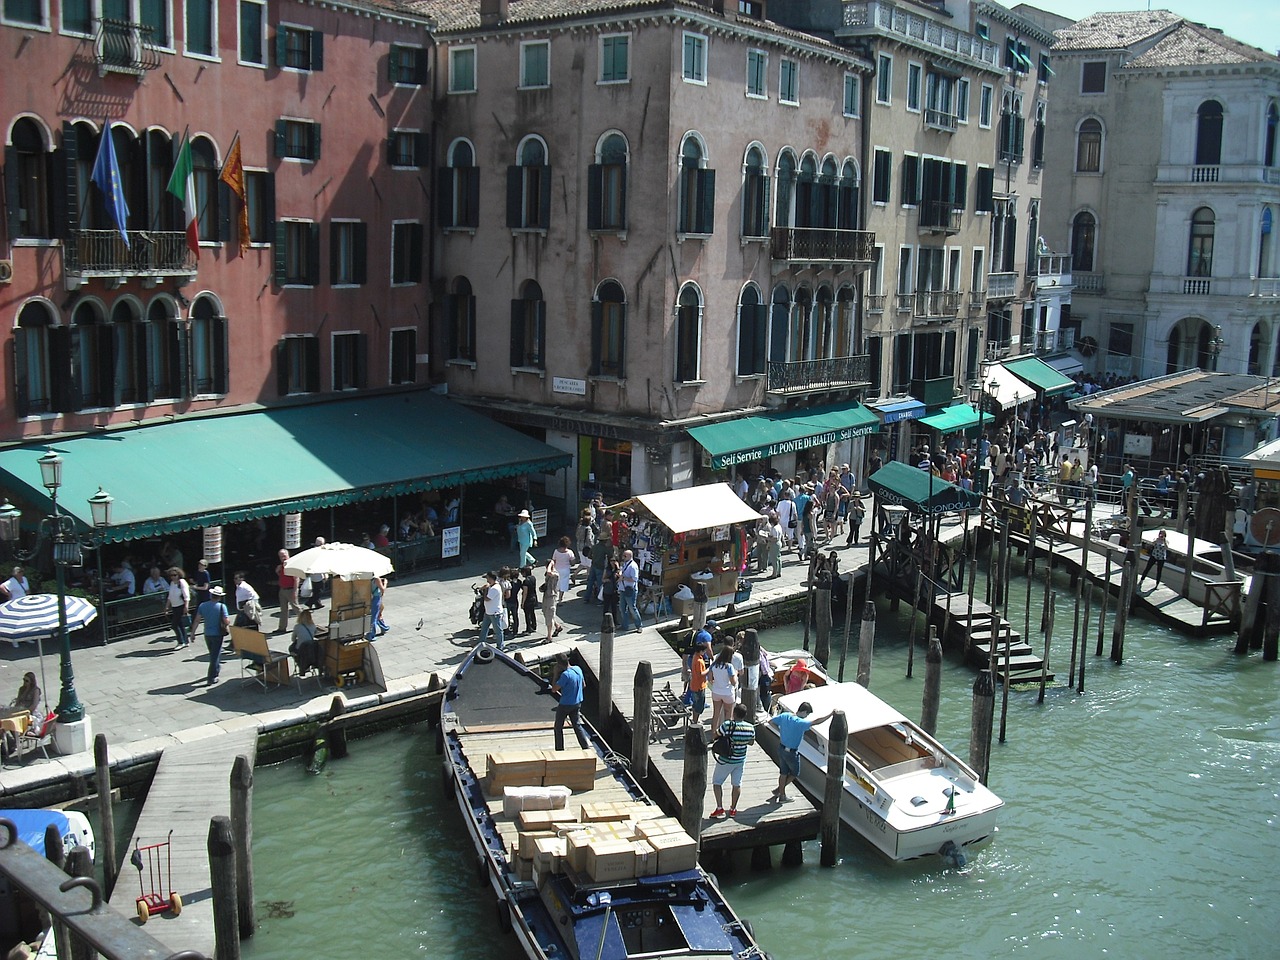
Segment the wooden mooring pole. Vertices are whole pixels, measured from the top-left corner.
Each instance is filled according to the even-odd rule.
[[[254,874],[252,858],[253,827],[252,808],[253,767],[248,757],[242,754],[235,758],[230,780],[230,806],[232,835],[235,846],[236,887],[240,939],[252,938],[256,928],[256,921],[254,901]]]
[[[649,745],[652,722],[653,676],[651,662],[642,659],[637,665],[633,683],[633,697],[632,772],[639,781],[647,778],[649,761]],[[754,717],[754,711],[750,711],[747,716]]]
[[[942,674],[943,651],[941,643],[937,637],[935,626],[930,626],[928,644],[926,655],[926,670],[922,704],[921,727],[932,736],[936,734]]]
[[[1123,659],[1123,641],[1136,583],[1136,569],[1133,560],[1125,560],[1121,581],[1120,595],[1113,625],[1112,642],[1110,656],[1114,663],[1120,664]]]
[[[700,840],[707,783],[708,752],[705,731],[701,723],[691,723],[685,731],[684,742],[684,759],[681,801],[680,822],[687,833],[700,845]]]
[[[604,614],[600,636],[598,707],[598,727],[602,734],[607,735],[611,718],[613,702],[612,696],[614,659],[615,626],[611,612]]]
[[[830,663],[830,641],[832,626],[831,593],[832,581],[836,573],[839,558],[833,551],[825,563],[820,559],[817,564],[816,585],[814,592],[815,606],[814,616],[816,637],[814,651],[815,657],[826,668]]]
[[[1088,579],[1088,565],[1092,535],[1092,514],[1093,510],[1092,487],[1090,487],[1085,506],[1085,524],[1082,537],[1080,566],[1075,581],[1075,600],[1073,610],[1072,643],[1068,684],[1073,687],[1075,683],[1077,657],[1080,652],[1081,602],[1084,597],[1091,596],[1092,590],[1091,583]],[[1087,634],[1089,620],[1087,598],[1083,620]],[[1090,584],[1086,589],[1086,583]]]
[[[1106,615],[1109,601],[1111,567],[1112,559],[1111,547],[1109,543],[1107,547],[1103,580],[1102,585],[1102,597],[1098,624],[1095,656],[1102,656]]]
[[[836,710],[829,724],[827,762],[827,774],[825,779],[823,803],[820,818],[821,851],[820,862],[822,866],[835,866],[837,862],[840,825],[840,808],[844,790],[843,778],[848,741],[848,725],[844,711]]]
[[[118,877],[119,865],[116,855],[116,842],[108,744],[105,734],[97,734],[94,739],[94,760],[100,835],[98,841],[103,852],[101,860],[103,866],[104,896],[110,896]]]
[[[912,613],[909,637],[906,677],[911,678],[913,674],[915,640],[920,610],[920,599],[923,583],[923,564],[918,567],[914,594],[912,598]],[[928,607],[926,604],[925,611],[926,621],[928,618]]]
[[[806,598],[804,620],[803,642],[802,646],[805,651],[810,651],[810,633],[814,612],[814,598],[816,586],[816,573],[820,560],[820,554],[815,551],[810,558],[808,574],[806,585]]]
[[[747,711],[747,716],[753,723],[759,706],[760,658],[760,647],[758,631],[754,627],[744,631],[744,639],[739,652],[742,657],[747,680],[742,689],[741,700]]]
[[[1049,597],[1048,604],[1048,609],[1041,674],[1039,683],[1038,702],[1044,703],[1050,650],[1056,612],[1056,597]]]
[[[1006,743],[1006,732],[1008,705],[1010,686],[1012,628],[1012,624],[1008,622],[1005,635],[1004,658],[1004,666],[1002,682],[1002,700],[999,739],[1000,743]]]
[[[211,887],[215,944],[214,960],[240,960],[240,947],[237,886],[234,840],[230,817],[216,816],[211,818],[207,842]]]
[[[1196,527],[1196,517],[1194,512],[1189,512],[1187,518],[1187,551],[1181,591],[1183,597],[1189,599],[1194,569],[1194,554]]]
[[[87,847],[77,845],[66,854],[65,871],[72,878],[93,878],[93,859]],[[96,951],[78,935],[70,931],[66,931],[66,938],[68,949],[67,957],[71,960],[93,960],[97,955]],[[59,953],[60,958],[65,954]],[[62,944],[58,943],[60,950]]]
[[[864,604],[861,625],[856,682],[869,690],[871,674],[876,622],[876,611],[874,603],[868,599]]]
[[[994,687],[990,670],[981,670],[974,682],[972,690],[972,703],[969,765],[980,774],[981,780],[989,785],[991,739],[994,716]]]
[[[843,682],[850,641],[853,620],[855,576],[855,572],[851,564],[847,576],[846,604],[842,646],[841,651],[837,678],[839,682]],[[869,559],[866,582],[867,600],[870,600],[871,555],[869,553]]]

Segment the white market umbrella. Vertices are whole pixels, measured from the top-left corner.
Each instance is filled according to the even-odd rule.
[[[44,673],[43,638],[56,636],[59,626],[59,604],[57,595],[47,594],[29,594],[0,604],[0,639],[7,639],[15,643],[20,640],[36,640],[40,659],[42,690],[48,693],[47,680]],[[67,596],[64,600],[67,631],[81,629],[97,617],[99,611],[91,602],[81,597]]]
[[[314,575],[325,575],[347,581],[362,580],[385,576],[393,572],[393,566],[389,558],[376,551],[350,544],[340,543],[326,543],[320,546],[307,549],[293,556],[285,565],[285,573],[290,576],[303,577]]]

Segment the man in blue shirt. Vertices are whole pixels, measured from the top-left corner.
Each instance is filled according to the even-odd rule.
[[[777,802],[787,801],[786,790],[787,785],[796,779],[799,773],[799,760],[798,751],[805,735],[811,727],[823,723],[832,716],[832,712],[817,718],[809,719],[813,709],[807,701],[800,704],[795,714],[783,712],[773,717],[770,722],[778,729],[780,744],[779,764],[780,774],[777,788],[771,793],[771,799]]]
[[[570,665],[566,655],[561,654],[557,656],[557,664],[562,670],[551,688],[560,698],[555,710],[554,742],[556,751],[564,751],[564,726],[566,719],[571,722],[580,747],[584,749],[589,748],[589,741],[581,725],[580,712],[584,694],[584,679],[581,669],[575,665]]]
[[[191,626],[191,634],[195,634],[197,627],[203,623],[203,634],[210,656],[206,682],[209,687],[218,681],[220,670],[220,662],[224,636],[229,632],[230,622],[228,610],[223,601],[224,591],[220,586],[215,586],[210,589],[210,598],[198,606]]]

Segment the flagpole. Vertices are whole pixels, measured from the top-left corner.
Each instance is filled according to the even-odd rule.
[[[239,131],[237,129],[233,137],[233,141],[227,152],[223,162],[222,168],[219,172],[219,180],[221,180],[222,176],[226,169],[226,166],[234,152],[237,143],[239,139]]]

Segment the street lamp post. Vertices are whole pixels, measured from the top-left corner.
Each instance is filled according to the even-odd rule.
[[[48,490],[52,501],[52,513],[40,520],[40,536],[45,536],[47,530],[52,539],[52,559],[55,567],[56,587],[59,608],[58,637],[60,648],[60,696],[56,711],[60,723],[75,723],[84,719],[84,709],[76,693],[65,604],[66,596],[66,566],[82,563],[81,542],[72,517],[60,514],[58,506],[58,491],[62,484],[62,458],[51,450],[37,460],[40,469],[42,485]],[[20,510],[6,502],[0,508],[0,539],[17,546],[20,536]],[[95,528],[102,529],[109,525],[112,497],[100,488],[97,494],[89,500]]]
[[[1213,336],[1208,342],[1208,347],[1211,363],[1211,371],[1217,372],[1219,357],[1225,344],[1225,340],[1222,335],[1223,330],[1219,324],[1213,327]]]

